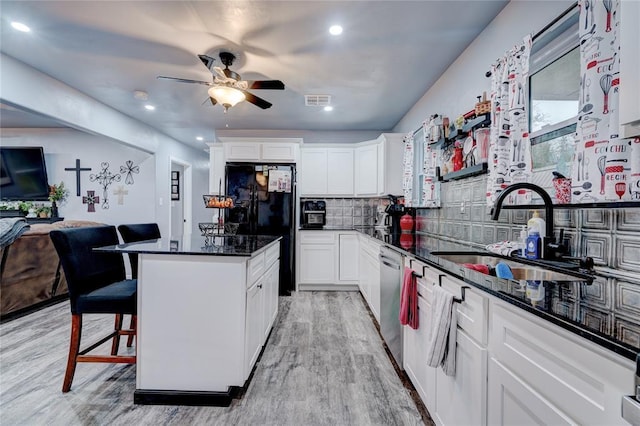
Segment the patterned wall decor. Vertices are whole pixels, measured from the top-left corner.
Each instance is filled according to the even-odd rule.
[[[593,284],[576,289],[568,289],[563,302],[553,308],[558,311],[571,310],[572,314],[584,323],[595,324],[604,332],[611,331],[621,340],[640,349],[640,261],[640,208],[596,209],[565,209],[555,208],[554,213],[554,222],[556,233],[563,227],[573,256],[592,256],[596,263],[597,276]],[[517,241],[520,228],[530,218],[530,211],[503,208],[498,221],[491,220],[485,197],[486,177],[480,176],[461,181],[443,182],[442,187],[442,205],[440,209],[417,209],[416,225],[418,232],[426,236],[432,235],[458,242],[466,242],[472,247],[482,248],[491,243],[507,240]],[[464,201],[465,205],[464,213],[459,207]],[[539,211],[544,218],[544,210]]]
[[[428,122],[423,122],[423,130],[424,140],[420,142],[424,144],[423,166],[424,172],[422,195],[420,193],[420,206],[431,207],[440,207],[440,182],[438,181],[437,168],[441,162],[441,150],[437,143],[441,137],[440,133],[442,124],[437,122],[434,117]]]
[[[526,36],[522,44],[516,46],[492,66],[491,98],[492,102],[491,125],[491,134],[489,150],[489,162],[486,194],[486,205],[493,205],[500,192],[508,185],[519,182],[529,182],[531,178],[531,165],[528,112],[528,84],[529,58],[532,42],[531,36]],[[527,190],[521,193],[513,192],[508,196],[511,203],[517,202],[526,203],[530,201],[531,195]]]
[[[580,16],[579,25],[581,70],[578,124],[576,134],[576,142],[572,181],[574,185],[592,189],[573,194],[572,203],[584,203],[602,201],[622,201],[631,200],[633,191],[631,179],[632,167],[632,140],[619,138],[619,122],[618,117],[620,46],[619,40],[620,0],[579,0]]]
[[[403,140],[404,144],[403,163],[403,186],[404,198],[408,201],[406,205],[410,205],[410,203],[413,198],[413,169],[414,147],[413,133],[408,133]]]

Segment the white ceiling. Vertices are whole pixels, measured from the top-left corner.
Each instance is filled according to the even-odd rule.
[[[199,148],[212,139],[215,129],[328,130],[390,130],[508,2],[480,0],[472,1],[5,1],[0,2],[1,24],[1,51],[182,142]],[[265,111],[245,101],[224,114],[222,107],[208,104],[206,86],[156,79],[158,75],[208,81],[212,79],[211,73],[198,58],[198,53],[216,57],[220,50],[229,50],[239,57],[231,68],[247,80],[278,79],[285,83],[285,91],[255,90],[250,92],[274,104]],[[332,96],[333,112],[327,114],[320,107],[304,107],[304,94],[327,94]],[[25,118],[2,109],[2,127],[24,127]],[[154,112],[145,111],[143,102],[133,97],[134,90],[148,91],[148,102],[158,107]],[[32,33],[21,33],[11,29],[10,21],[21,21],[31,27]],[[333,23],[340,23],[345,30],[340,37],[329,36],[327,29]],[[206,137],[204,142],[195,141],[197,134]]]

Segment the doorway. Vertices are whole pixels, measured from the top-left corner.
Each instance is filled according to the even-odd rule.
[[[186,234],[191,234],[191,198],[192,190],[191,165],[184,161],[174,158],[170,158],[170,193],[171,207],[170,234],[171,238],[179,238]]]

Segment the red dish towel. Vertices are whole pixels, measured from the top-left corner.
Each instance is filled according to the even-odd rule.
[[[400,305],[399,320],[402,325],[408,325],[414,329],[418,329],[419,325],[418,318],[418,299],[416,278],[411,268],[405,268],[403,280],[403,285],[401,290]]]

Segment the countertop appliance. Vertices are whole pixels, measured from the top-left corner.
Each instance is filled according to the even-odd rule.
[[[385,246],[381,246],[379,257],[381,267],[380,268],[380,332],[389,350],[399,367],[402,369],[402,327],[399,320],[399,316],[402,275],[402,254]]]
[[[390,216],[390,225],[391,227],[390,232],[393,234],[398,234],[401,232],[400,223],[400,219],[405,213],[405,206],[398,201],[398,197],[389,194],[388,196],[392,202],[386,207],[385,212]]]
[[[301,214],[301,225],[303,229],[322,229],[326,223],[326,202],[321,200],[306,200],[301,202],[302,211]]]
[[[238,234],[249,235],[271,235],[284,237],[281,241],[279,295],[288,295],[295,289],[294,271],[295,213],[295,165],[287,164],[226,163],[226,195],[234,200],[234,207],[226,209],[225,223],[238,223]]]

